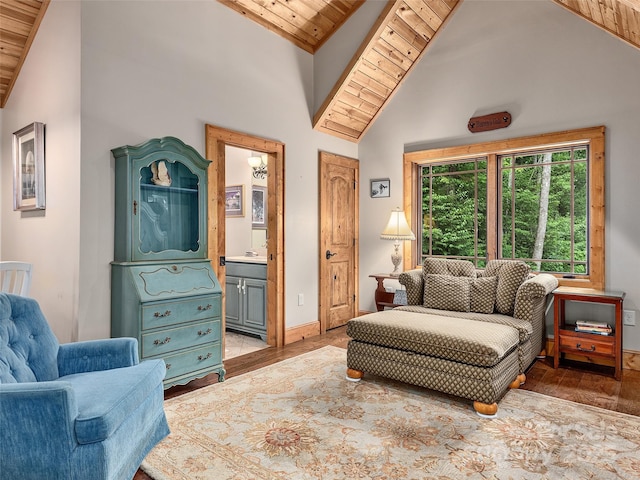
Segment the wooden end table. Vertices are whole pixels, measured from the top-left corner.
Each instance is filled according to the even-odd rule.
[[[554,368],[558,368],[562,355],[568,353],[589,357],[608,358],[614,360],[614,378],[620,381],[622,373],[622,363],[623,303],[625,292],[590,290],[564,287],[560,287],[553,292],[554,300]],[[601,335],[596,333],[580,332],[575,331],[575,325],[565,323],[565,305],[566,301],[572,301],[613,305],[615,309],[613,329],[611,335]]]
[[[398,276],[394,276],[390,274],[377,273],[368,276],[377,280],[377,287],[375,291],[375,300],[377,311],[383,311],[387,307],[393,308],[401,305],[393,303],[394,292],[387,292],[384,287],[384,279],[398,279]]]

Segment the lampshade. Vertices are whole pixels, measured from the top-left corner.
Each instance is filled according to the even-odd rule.
[[[405,215],[403,211],[398,208],[392,212],[388,222],[381,234],[381,239],[394,240],[415,240],[415,236],[408,224]]]
[[[255,168],[253,169],[258,168],[263,164],[263,160],[261,156],[252,156],[248,158],[248,163],[250,167]]]
[[[251,154],[253,155],[248,158],[248,163],[252,170],[252,174],[254,178],[260,179],[264,179],[267,175],[267,155],[261,156]]]

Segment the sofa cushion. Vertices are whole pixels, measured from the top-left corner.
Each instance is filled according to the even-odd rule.
[[[470,302],[469,311],[474,312],[490,314],[493,313],[496,300],[497,278],[498,277],[493,276],[489,277],[485,277],[475,278],[470,281]]]
[[[457,319],[462,318],[482,322],[495,323],[509,326],[518,330],[519,336],[519,341],[521,345],[529,341],[534,332],[532,323],[528,320],[516,318],[512,316],[505,315],[498,313],[487,314],[474,312],[460,312],[434,309],[428,308],[422,305],[409,305],[405,306],[397,307],[394,310],[397,314],[403,311],[416,313],[437,315]]]
[[[507,260],[490,260],[487,264],[485,270],[485,276],[497,276],[496,302],[495,307],[497,312],[507,315],[513,315],[516,294],[519,287],[528,277],[530,270],[529,266],[525,263],[521,261]]]
[[[446,259],[436,258],[426,258],[423,265],[423,274],[435,274],[456,276],[463,277],[474,277],[476,269],[472,262],[465,260]]]
[[[461,318],[455,320],[441,315],[400,311],[393,309],[351,319],[347,325],[347,334],[355,340],[391,348],[395,348],[468,364],[489,367],[497,364],[517,346],[519,340],[518,331],[510,326]]]
[[[469,311],[470,299],[470,278],[447,275],[431,274],[424,274],[424,303],[425,307],[445,310],[460,311],[466,312]]]
[[[124,420],[132,415],[133,411],[141,405],[161,383],[166,373],[165,363],[160,360],[148,360],[134,366],[101,371],[68,375],[59,380],[71,383],[76,396],[78,415],[75,421],[75,431],[78,443],[85,444],[103,441],[114,433]]]

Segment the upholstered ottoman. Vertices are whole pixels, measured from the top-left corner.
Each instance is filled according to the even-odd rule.
[[[473,400],[475,410],[482,415],[493,416],[497,411],[497,402],[506,392],[509,387],[516,388],[525,380],[524,374],[520,374],[518,357],[519,331],[511,326],[467,319],[395,310],[387,310],[352,319],[347,323],[347,334],[351,337],[347,351],[347,378],[354,381],[360,380],[365,372],[397,380]]]

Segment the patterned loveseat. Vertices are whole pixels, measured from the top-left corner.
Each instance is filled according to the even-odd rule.
[[[347,333],[351,338],[347,354],[347,378],[357,381],[367,372],[474,400],[474,409],[480,414],[491,416],[497,412],[497,403],[509,387],[516,388],[525,381],[525,371],[539,354],[544,354],[545,313],[548,294],[558,286],[556,278],[548,274],[532,275],[524,262],[504,260],[490,260],[484,270],[477,270],[471,262],[460,260],[426,259],[423,268],[402,273],[398,280],[406,287],[408,305],[355,318],[348,322]]]

